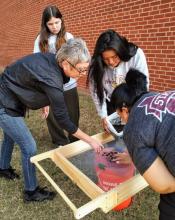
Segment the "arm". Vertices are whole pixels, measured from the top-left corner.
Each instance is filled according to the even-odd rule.
[[[161,193],[161,194],[175,192],[175,179],[172,175],[167,168],[165,164],[159,156],[157,151],[155,147],[151,147],[152,145],[154,146],[154,133],[152,129],[147,125],[146,129],[151,131],[147,132],[147,136],[143,130],[139,132],[136,128],[135,128],[133,120],[132,126],[128,127],[128,123],[126,126],[124,132],[124,140],[134,164],[138,170],[145,179],[155,191]],[[140,125],[144,126],[143,123]],[[144,145],[147,144],[146,146]]]
[[[34,43],[34,46],[33,53],[37,53],[42,51],[40,49],[39,46],[40,35],[38,35]]]
[[[34,46],[33,53],[36,53],[41,52],[39,47],[39,43],[40,35],[38,35],[34,43]],[[49,113],[49,106],[45,106],[47,107],[44,107],[41,109],[42,113],[41,111],[41,116],[44,120],[45,119],[48,117]]]
[[[96,108],[98,115],[102,118],[108,117],[107,116],[107,106],[105,101],[103,101],[102,106],[100,105],[97,95],[94,91],[94,88],[92,83],[89,84],[89,89],[91,96]],[[105,97],[105,92],[104,94],[104,99]]]
[[[166,167],[164,163],[159,156],[156,159],[148,169],[144,172],[143,176],[153,190],[162,194],[170,193],[175,192],[175,177],[171,175],[171,174]]]
[[[91,82],[89,88],[91,96],[96,108],[97,112],[97,113],[100,117],[101,118],[102,126],[106,132],[107,131],[109,134],[110,132],[108,128],[106,118],[108,114],[107,113],[107,105],[105,101],[103,101],[102,106],[100,104],[96,93],[94,93],[94,89],[92,84]],[[105,98],[105,94],[104,92],[104,96]]]
[[[98,141],[94,139],[82,131],[78,128],[78,129],[73,135],[79,139],[80,139],[86,142],[87,143],[98,153],[103,149],[103,145]]]
[[[147,87],[149,91],[149,75],[147,63],[145,55],[142,49],[140,48],[138,48],[137,54],[134,56],[136,56],[135,59],[135,67],[133,67],[139,70],[139,71],[146,75],[147,79]]]
[[[77,126],[73,124],[69,117],[66,105],[65,106],[64,96],[62,91],[56,88],[53,88],[46,85],[42,85],[42,89],[44,90],[47,95],[49,99],[50,103],[52,109],[56,120],[58,121],[59,125],[69,133],[78,138],[86,142],[97,152],[101,151],[101,150],[103,147],[101,143],[93,138],[86,134],[78,128],[77,127]]]

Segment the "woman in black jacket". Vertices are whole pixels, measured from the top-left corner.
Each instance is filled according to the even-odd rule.
[[[88,69],[90,58],[89,52],[84,41],[80,39],[71,39],[62,45],[56,56],[49,53],[38,53],[27,56],[19,60],[6,68],[0,79],[0,126],[3,130],[4,138],[1,148],[0,165],[0,176],[10,179],[19,178],[10,165],[14,143],[18,144],[20,148],[22,156],[22,164],[24,176],[24,183],[25,187],[24,196],[24,200],[29,201],[42,201],[46,199],[52,199],[55,194],[39,187],[37,182],[34,165],[30,161],[30,157],[36,154],[36,143],[32,136],[23,119],[27,108],[32,109],[38,109],[50,105],[53,111],[55,118],[62,127],[63,129],[92,146],[96,151],[100,151],[102,147],[101,143],[95,140],[80,130],[77,126],[73,124],[69,117],[64,100],[63,89],[63,84],[68,81],[70,76],[77,79],[82,75],[86,74]]]

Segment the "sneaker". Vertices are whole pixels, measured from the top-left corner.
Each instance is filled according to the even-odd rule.
[[[15,169],[14,169],[11,167],[7,169],[0,169],[0,177],[4,177],[4,178],[12,180],[17,179],[21,178],[20,177],[16,172],[15,174]]]
[[[49,191],[48,192],[47,187],[42,188],[38,186],[34,191],[25,191],[24,194],[24,201],[26,202],[30,202],[34,201],[41,202],[45,200],[53,200],[53,199],[56,195],[56,193],[54,192]]]

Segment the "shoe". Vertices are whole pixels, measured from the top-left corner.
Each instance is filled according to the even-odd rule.
[[[4,177],[4,178],[12,180],[17,179],[21,178],[20,177],[16,172],[15,174],[15,169],[14,169],[11,167],[7,169],[0,169],[0,177]]]
[[[34,191],[25,191],[24,194],[24,201],[26,202],[30,202],[34,201],[41,202],[45,200],[53,200],[53,199],[56,195],[56,193],[54,192],[49,191],[48,192],[47,187],[42,188],[38,186]]]

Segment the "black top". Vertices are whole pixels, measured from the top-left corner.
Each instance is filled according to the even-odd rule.
[[[170,92],[159,93],[155,93],[151,92],[144,95],[138,100],[132,108],[129,117],[129,119],[124,129],[124,140],[134,163],[137,168],[142,175],[149,168],[158,156],[163,160],[166,166],[173,176],[175,176],[175,91],[168,91]]]
[[[7,114],[14,116],[24,116],[27,108],[35,110],[41,108],[45,106],[50,105],[52,109],[56,119],[61,127],[70,133],[75,133],[78,129],[72,122],[69,117],[65,103],[64,99],[63,88],[63,83],[69,82],[69,78],[65,76],[63,71],[58,65],[55,58],[55,55],[50,53],[36,53],[27,56],[21,59],[7,67],[3,73],[0,78],[0,104],[1,108],[5,108]]]

